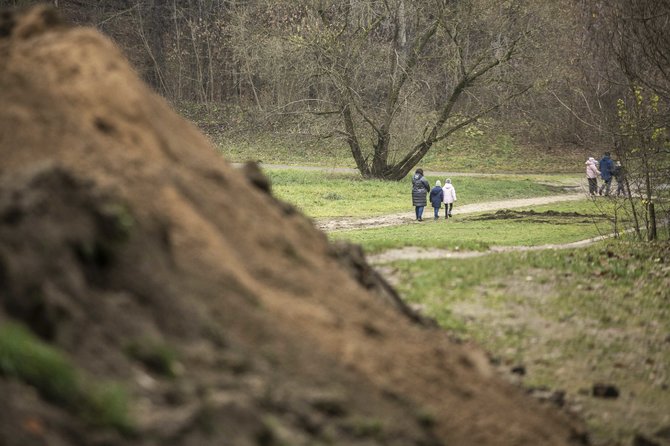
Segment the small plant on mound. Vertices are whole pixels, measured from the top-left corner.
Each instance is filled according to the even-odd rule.
[[[178,367],[177,354],[175,350],[161,342],[154,339],[139,339],[129,342],[125,348],[125,352],[129,357],[142,363],[148,369],[154,373],[166,377],[173,378],[177,376]]]
[[[131,434],[134,430],[128,414],[128,395],[121,386],[109,383],[93,383],[93,379],[87,379],[61,352],[40,340],[24,327],[13,323],[5,323],[0,328],[0,375],[15,378],[28,385],[35,387],[43,398],[53,403],[64,407],[94,426],[114,428],[125,434]]]
[[[360,417],[356,417],[348,420],[343,424],[343,428],[356,438],[363,439],[369,438],[370,439],[376,438],[381,439],[384,433],[384,426],[382,421],[374,418]]]

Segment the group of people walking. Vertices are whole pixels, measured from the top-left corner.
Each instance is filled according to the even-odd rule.
[[[593,196],[602,195],[609,196],[613,177],[617,179],[617,186],[616,195],[625,195],[624,182],[625,184],[624,173],[624,169],[619,161],[614,162],[611,158],[609,152],[605,152],[603,157],[598,161],[590,156],[586,162],[586,174],[589,186],[589,194]],[[602,178],[603,184],[598,189],[598,176]]]
[[[435,186],[431,189],[428,181],[424,176],[423,169],[417,169],[412,179],[412,201],[415,208],[416,218],[417,221],[423,221],[423,212],[429,200],[434,210],[434,220],[439,220],[439,212],[444,202],[445,208],[445,219],[452,217],[453,203],[457,200],[455,188],[451,183],[451,179],[447,178],[443,187],[439,179],[435,182]]]
[[[423,221],[423,212],[429,200],[434,210],[434,220],[439,220],[439,212],[443,203],[445,207],[445,219],[452,217],[453,203],[457,200],[455,188],[451,183],[451,179],[447,178],[443,187],[439,179],[435,182],[435,186],[431,189],[428,181],[425,177],[423,170],[418,168],[412,178],[412,201],[415,211],[417,221]],[[598,162],[594,157],[589,157],[585,164],[589,188],[589,194],[593,196],[600,195],[609,196],[613,177],[617,180],[616,196],[625,195],[625,171],[620,162],[612,160],[609,152],[605,152],[602,158]],[[602,185],[598,189],[598,176],[602,177]]]

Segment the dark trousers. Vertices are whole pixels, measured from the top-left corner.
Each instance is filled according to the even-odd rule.
[[[445,218],[449,218],[451,215],[452,210],[453,206],[453,203],[445,203]]]
[[[625,184],[623,180],[618,180],[617,178],[617,189],[616,194],[617,196],[622,195],[626,196],[625,189]]]
[[[604,190],[605,194],[605,196],[609,196],[611,185],[612,179],[611,177],[607,180],[603,180],[604,182],[601,187],[599,191],[599,192],[602,196]]]
[[[595,195],[598,193],[597,182],[597,178],[588,178],[589,192],[589,194],[594,195]]]

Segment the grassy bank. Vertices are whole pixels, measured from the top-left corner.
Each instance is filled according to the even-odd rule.
[[[392,265],[402,295],[462,338],[475,340],[500,360],[504,368],[520,365],[525,367],[524,385],[565,391],[570,407],[581,414],[590,426],[596,444],[628,444],[636,431],[648,435],[668,425],[670,410],[670,351],[668,344],[670,321],[670,246],[667,242],[654,245],[614,242],[578,250],[496,254],[472,259],[397,262]],[[591,393],[594,382],[615,385],[621,394],[617,399],[594,398]]]
[[[446,140],[435,145],[417,167],[439,171],[498,173],[583,173],[585,160],[590,156],[598,156],[598,153],[574,147],[553,148],[529,146],[517,142],[510,136],[492,130],[482,132],[461,132]],[[308,135],[293,133],[267,132],[255,134],[247,133],[222,133],[210,132],[210,137],[221,154],[227,159],[234,162],[243,162],[249,160],[261,161],[268,164],[280,164],[337,167],[356,167],[349,148],[343,141],[328,139],[321,139]]]

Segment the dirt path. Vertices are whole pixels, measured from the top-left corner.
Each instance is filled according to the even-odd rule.
[[[609,238],[615,237],[615,233],[564,244],[551,244],[532,246],[494,246],[486,251],[456,251],[444,249],[412,247],[407,247],[388,250],[379,254],[366,256],[369,263],[373,265],[380,265],[399,260],[403,260],[458,259],[479,257],[501,252],[510,252],[533,251],[552,249],[554,250],[576,248],[584,247]]]
[[[319,219],[314,222],[318,228],[327,232],[336,230],[363,229],[384,227],[411,223],[415,221],[414,215],[412,211],[407,212],[364,218],[354,218],[350,217]],[[471,213],[495,211],[497,210],[547,204],[570,201],[576,201],[586,198],[585,193],[575,194],[561,195],[510,200],[478,203],[461,206],[455,205],[454,210],[455,219],[460,215]]]

